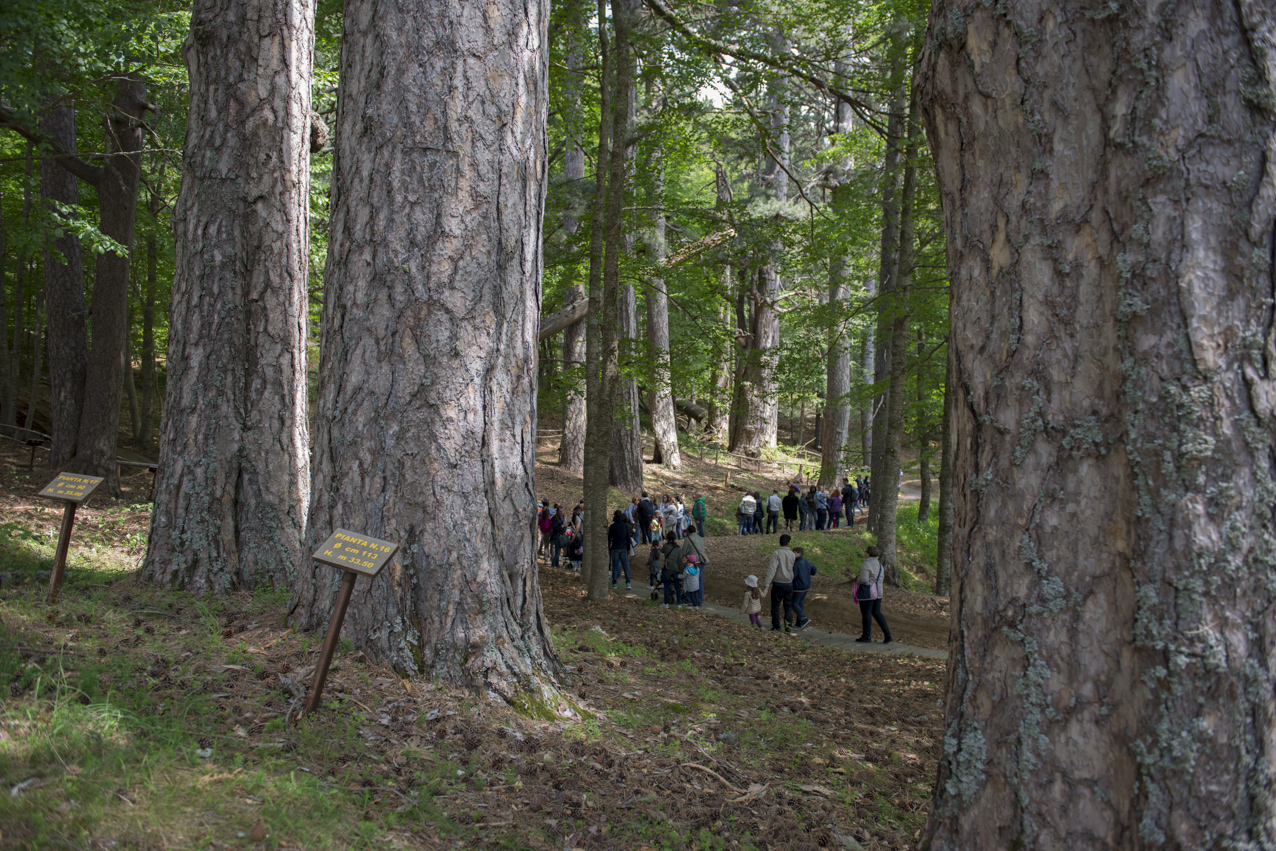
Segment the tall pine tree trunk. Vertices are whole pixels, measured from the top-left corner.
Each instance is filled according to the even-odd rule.
[[[649,393],[649,410],[655,445],[655,460],[670,469],[679,469],[681,465],[676,416],[671,379],[668,298],[663,277],[653,277],[646,296],[646,319],[648,340],[655,360],[652,387]],[[653,158],[657,172],[652,178],[656,187],[655,205],[660,208],[654,218],[649,256],[657,269],[661,268],[666,254],[665,232],[666,228],[663,193],[664,187],[663,175],[659,158]]]
[[[559,449],[559,465],[576,474],[583,474],[585,441],[586,402],[583,374],[586,352],[586,321],[582,319],[563,330],[563,371],[566,394],[562,437]],[[585,160],[583,149],[577,144],[569,143],[565,156],[564,175],[573,195],[584,178]],[[587,297],[586,285],[580,284],[568,289],[564,297],[564,307]],[[568,234],[574,234],[580,226],[573,207],[569,207],[564,216],[563,229]],[[580,64],[577,51],[572,51],[569,57],[575,67]]]
[[[146,98],[146,83],[137,77],[121,77],[116,80],[116,96],[107,120],[107,154],[95,180],[98,195],[101,231],[121,245],[123,252],[105,251],[97,259],[92,299],[92,337],[85,373],[84,399],[76,442],[76,454],[68,465],[77,472],[103,477],[105,492],[120,495],[117,459],[118,434],[128,339],[128,297],[130,254],[133,240],[143,139],[143,112],[151,107]]]
[[[346,615],[345,632],[376,662],[404,673],[432,676],[510,700],[543,693],[554,674],[551,635],[543,614],[533,550],[536,363],[543,208],[546,182],[547,3],[495,0],[479,11],[450,0],[428,0],[410,7],[374,0],[345,6],[333,178],[334,189],[321,345],[309,538],[313,547],[340,526],[400,544],[400,557],[373,581],[362,580]],[[305,628],[322,628],[329,615],[340,571],[309,565],[298,574],[296,620]]]
[[[68,226],[60,236],[46,243],[43,267],[52,417],[50,428],[51,440],[49,459],[50,467],[56,469],[66,464],[74,455],[84,399],[85,373],[88,356],[87,317],[79,236]],[[44,157],[40,162],[41,194],[48,215],[56,219],[60,216],[54,205],[78,206],[79,190],[77,177],[58,164],[58,157]],[[63,152],[74,154],[76,149],[75,114],[72,106],[49,107],[40,117],[40,132]]]
[[[913,94],[910,98],[906,125],[905,161],[900,199],[900,220],[898,256],[896,267],[895,307],[892,313],[889,384],[884,434],[885,442],[881,466],[880,481],[875,478],[872,492],[878,501],[878,516],[875,532],[887,583],[900,585],[899,561],[896,550],[897,514],[907,393],[908,301],[910,295],[914,248],[913,202],[916,184],[918,112],[917,98]]]
[[[732,430],[731,450],[752,457],[759,457],[764,449],[775,447],[778,422],[778,386],[775,374],[780,338],[779,317],[775,307],[781,293],[781,271],[785,246],[783,237],[777,236],[771,240],[762,263],[752,274],[745,276],[749,303],[749,343],[744,355],[737,394],[740,401],[737,426]],[[759,190],[763,197],[782,204],[787,200],[790,138],[786,83],[777,76],[768,84],[770,125]],[[777,32],[772,39],[774,52],[782,55],[788,52],[787,39]],[[777,215],[774,222],[777,232],[782,227],[783,219]]]
[[[819,483],[823,486],[840,484],[845,472],[850,437],[851,345],[850,336],[840,324],[832,332],[826,366],[824,433],[821,437],[821,463]],[[850,297],[848,257],[838,252],[831,260],[829,279],[829,304],[836,308]],[[850,160],[838,164],[834,172],[831,206],[835,216],[848,216],[852,189],[847,182]],[[850,106],[838,100],[834,107],[834,132],[847,135],[854,129]],[[840,61],[836,66],[836,73],[840,76],[846,68]]]
[[[899,232],[899,197],[902,163],[902,142],[905,107],[901,96],[906,64],[905,51],[897,45],[892,67],[891,84],[892,97],[887,127],[886,152],[880,189],[883,220],[877,290],[879,297],[874,338],[873,382],[882,390],[875,399],[872,426],[871,454],[869,460],[871,481],[868,526],[873,535],[881,537],[881,523],[884,513],[882,504],[885,488],[895,482],[885,482],[885,454],[887,450],[887,437],[892,346],[891,335],[898,306],[896,291],[898,274]]]
[[[604,272],[607,237],[607,212],[611,163],[611,138],[615,117],[613,113],[612,69],[613,59],[607,36],[607,0],[597,0],[597,21],[600,52],[600,110],[594,196],[591,207],[591,238],[588,285],[589,310],[587,314],[586,361],[587,402],[586,437],[583,480],[584,502],[584,561],[582,567],[590,599],[605,600],[608,595],[607,499],[609,487],[613,410],[617,363],[616,324],[617,287],[607,287]]]
[[[181,189],[174,214],[177,269],[170,311],[167,384],[160,438],[160,465],[145,574],[157,583],[219,593],[264,582],[280,587],[293,583],[309,562],[304,534],[309,494],[309,448],[306,397],[307,296],[310,103],[314,10],[311,0],[200,0],[195,7],[186,54],[192,84]]]
[[[618,266],[618,358],[621,374],[613,402],[615,408],[610,474],[610,484],[625,493],[636,494],[641,490],[643,477],[642,439],[638,387],[632,375],[636,370],[639,334],[636,295],[631,275],[622,284]],[[625,50],[627,68],[620,68],[621,54],[618,35],[616,109],[624,102],[625,133],[613,132],[614,146],[612,156],[623,155],[624,187],[631,185],[637,147],[632,140],[632,126],[637,114],[635,75],[635,58],[631,50]],[[613,216],[619,219],[622,235],[616,247],[619,258],[632,259],[637,237],[631,218],[624,216],[624,204],[608,207],[609,234]],[[637,0],[622,0],[621,11],[631,27],[641,5]],[[625,99],[620,101],[619,80],[622,72],[628,80]],[[609,241],[608,250],[614,245]]]
[[[1023,0],[994,8],[976,0],[937,0],[924,69],[926,111],[943,201],[952,297],[956,521],[944,750],[923,848],[1260,849],[1276,843],[1276,584],[1276,330],[1272,301],[1276,286],[1276,8],[1258,0],[1097,7],[1087,0]]]

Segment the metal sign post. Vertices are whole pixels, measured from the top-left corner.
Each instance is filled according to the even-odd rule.
[[[75,513],[78,505],[86,501],[104,480],[103,478],[69,473],[62,473],[39,492],[38,496],[62,501],[66,505],[53,570],[51,575],[48,602],[51,604],[56,602],[62,582]]]
[[[361,535],[338,528],[313,555],[314,561],[340,568],[345,571],[329,624],[328,630],[304,709],[303,714],[309,713],[318,707],[327,674],[338,640],[356,578],[361,574],[374,579],[396,554],[399,545]]]

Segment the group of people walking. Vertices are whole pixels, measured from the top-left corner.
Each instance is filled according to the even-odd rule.
[[[746,492],[738,507],[736,515],[738,534],[776,534],[779,530],[779,523],[782,515],[786,532],[794,532],[793,523],[798,522],[797,531],[819,531],[838,528],[844,515],[847,528],[853,526],[857,509],[861,514],[867,510],[870,493],[868,480],[857,476],[853,485],[848,478],[844,478],[842,487],[819,488],[813,485],[804,493],[797,484],[790,484],[784,497],[780,496],[777,488],[764,500],[759,492]]]
[[[857,509],[865,508],[869,494],[868,480],[857,477],[854,486],[845,478],[843,487],[824,490],[812,486],[804,495],[795,484],[782,499],[776,489],[764,502],[757,493],[746,494],[737,512],[739,534],[771,534],[777,532],[781,513],[784,519],[786,533],[779,536],[779,548],[772,553],[764,579],[747,576],[740,610],[754,626],[761,627],[762,598],[770,597],[771,630],[787,633],[803,630],[812,623],[804,608],[812,577],[819,572],[800,547],[789,549],[793,521],[799,521],[799,531],[837,528],[843,512],[850,527]],[[663,600],[663,608],[686,607],[699,612],[704,603],[704,572],[708,562],[703,531],[707,510],[704,497],[697,493],[689,509],[679,495],[669,494],[657,502],[645,492],[614,512],[606,528],[613,590],[623,581],[626,589],[632,589],[631,560],[640,545],[647,544],[648,588],[653,601]],[[580,573],[583,556],[583,500],[569,512],[543,499],[536,519],[541,538],[537,556],[548,557],[555,568],[565,554],[572,570]],[[872,623],[877,622],[887,643],[894,641],[881,610],[884,570],[876,547],[868,547],[853,590],[863,619],[859,642],[870,642]]]
[[[811,577],[819,571],[806,557],[802,547],[789,548],[791,536],[783,533],[779,539],[780,547],[771,554],[765,578],[760,583],[756,575],[747,576],[740,613],[748,616],[755,627],[763,628],[760,618],[763,597],[770,596],[771,630],[788,633],[804,629],[812,623],[805,610],[807,595],[811,587]],[[872,622],[876,622],[882,631],[886,645],[893,642],[893,638],[881,610],[884,570],[879,559],[880,551],[871,545],[866,551],[867,557],[861,566],[853,591],[861,611],[862,631],[857,643],[871,643]]]

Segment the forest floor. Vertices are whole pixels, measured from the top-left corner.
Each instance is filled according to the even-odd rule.
[[[286,589],[204,600],[142,584],[135,578],[149,524],[149,473],[129,477],[122,501],[94,497],[77,515],[67,579],[58,605],[44,603],[61,508],[33,496],[48,478],[39,465],[28,473],[24,448],[0,450],[0,848],[353,848],[722,849],[912,849],[926,820],[942,740],[942,659],[853,652],[751,628],[742,618],[659,608],[640,596],[589,603],[575,574],[542,567],[541,588],[561,671],[562,698],[579,710],[573,720],[541,721],[432,681],[407,681],[374,666],[344,641],[319,711],[298,721],[287,680],[304,686],[323,636],[295,632],[285,625]],[[858,613],[846,601],[846,578],[863,551],[858,531],[798,535],[821,570],[807,610],[821,628],[858,631]],[[773,536],[709,538],[708,599],[735,608],[747,573],[763,575]],[[947,632],[946,600],[893,590],[885,608],[898,640],[920,647],[943,648]],[[672,474],[648,465],[654,493],[677,481],[708,492],[719,513],[734,505],[735,487],[712,490],[724,470],[706,463]],[[540,493],[565,504],[579,498],[579,481],[541,465]],[[783,470],[732,471],[761,489]]]

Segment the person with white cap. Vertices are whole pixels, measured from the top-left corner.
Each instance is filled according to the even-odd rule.
[[[758,587],[758,578],[754,575],[749,575],[745,581],[746,590],[744,596],[740,613],[748,615],[752,624],[756,627],[763,628],[760,621],[761,601],[761,593]]]

